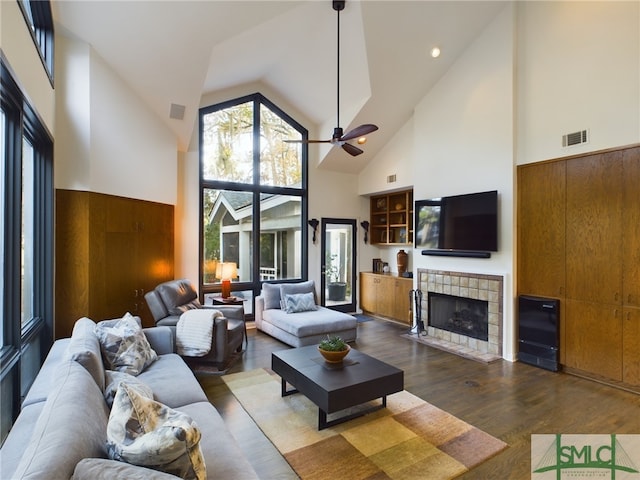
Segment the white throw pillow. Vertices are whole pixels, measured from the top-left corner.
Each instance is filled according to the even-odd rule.
[[[134,387],[121,383],[114,400],[107,427],[107,450],[109,458],[169,473],[187,480],[204,480],[207,476],[203,457],[200,446],[201,432],[195,423],[189,416],[139,394]]]
[[[119,386],[122,382],[135,387],[138,392],[148,398],[153,399],[153,393],[152,388],[138,378],[125,372],[107,370],[105,373],[105,385],[104,396],[106,401],[110,408],[111,408]]]

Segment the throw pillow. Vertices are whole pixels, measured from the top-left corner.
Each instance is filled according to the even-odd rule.
[[[309,292],[313,293],[315,299],[315,284],[313,280],[301,282],[294,283],[280,284],[280,294],[281,298],[285,298],[286,295],[289,294],[310,293]]]
[[[290,294],[286,295],[284,300],[285,304],[284,310],[288,313],[296,313],[316,310],[317,308],[315,302],[313,293],[308,293],[294,294]]]
[[[148,398],[153,399],[153,393],[152,388],[138,378],[127,373],[117,371],[107,370],[105,373],[105,382],[106,386],[104,392],[105,399],[109,407],[111,408],[113,403],[114,398],[120,384],[125,383],[135,388],[137,392]]]
[[[187,415],[141,395],[134,388],[122,382],[116,394],[107,427],[107,450],[109,458],[173,474],[184,479],[202,480],[206,478],[206,470],[200,446],[201,433],[194,421]]]
[[[261,294],[264,299],[264,309],[280,309],[281,307],[280,284],[274,284],[264,283],[262,287],[262,292]]]
[[[132,315],[128,313],[121,319],[111,320],[99,322],[94,329],[100,343],[102,354],[106,362],[108,369],[125,372],[135,376],[139,375],[145,368],[157,359],[157,354],[150,346],[140,326]]]

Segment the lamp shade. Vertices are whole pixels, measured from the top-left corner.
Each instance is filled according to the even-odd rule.
[[[216,267],[216,278],[223,280],[229,280],[233,279],[237,277],[237,266],[235,262],[219,262]]]

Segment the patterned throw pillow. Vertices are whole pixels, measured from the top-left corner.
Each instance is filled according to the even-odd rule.
[[[141,380],[136,377],[124,372],[108,370],[105,373],[105,382],[106,386],[104,392],[105,399],[109,407],[111,408],[113,403],[114,398],[120,384],[123,383],[135,387],[138,392],[148,398],[153,399],[153,392],[150,386],[149,386]]]
[[[121,383],[114,400],[107,427],[107,450],[109,458],[140,466],[146,467],[172,474],[184,479],[192,480],[206,480],[206,468],[200,446],[201,432],[193,420],[189,416],[139,394],[134,387]]]
[[[124,372],[137,376],[149,365],[157,359],[157,354],[150,346],[140,326],[133,316],[128,313],[121,319],[111,320],[99,322],[94,329],[100,343],[102,354],[106,362],[108,369]]]
[[[296,313],[316,310],[317,308],[315,304],[314,294],[310,292],[309,293],[291,294],[285,295],[284,306],[284,310],[288,313]]]

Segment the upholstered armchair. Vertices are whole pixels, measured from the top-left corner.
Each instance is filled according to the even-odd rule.
[[[205,357],[191,357],[201,362],[214,363],[221,370],[225,369],[235,353],[242,351],[243,342],[246,337],[246,328],[244,318],[244,310],[242,306],[228,305],[215,306],[203,305],[199,302],[197,293],[192,283],[187,279],[179,279],[166,282],[159,285],[152,291],[146,293],[145,298],[157,326],[169,326],[173,331],[175,337],[176,327],[182,313],[192,309],[213,309],[221,311],[224,317],[214,318],[214,324],[211,350]]]

